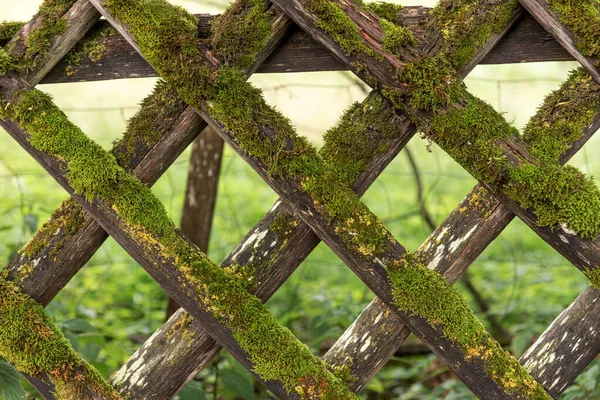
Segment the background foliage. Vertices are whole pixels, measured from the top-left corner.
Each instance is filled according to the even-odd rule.
[[[115,242],[110,239],[47,309],[77,350],[107,378],[163,323],[167,296],[154,282]],[[471,279],[505,329],[514,336],[508,348],[518,356],[587,285],[585,277],[521,223],[515,220],[470,268]],[[322,354],[373,298],[373,294],[322,244],[267,304],[274,314],[317,354]],[[6,133],[0,139],[0,265],[4,265],[48,217],[66,194]],[[343,108],[367,95],[365,88],[348,73],[264,74],[250,80],[263,89],[268,100],[292,119],[300,131],[320,146],[322,133],[336,122]],[[92,138],[107,147],[122,133],[126,120],[138,109],[136,104],[153,88],[154,78],[123,81],[42,86]],[[277,197],[248,166],[231,151],[226,148],[209,254],[214,261],[220,261],[273,204]],[[477,67],[466,82],[470,90],[503,111],[520,129],[548,92],[558,86],[575,63],[541,63],[537,64]],[[472,394],[431,355],[395,357],[371,382],[362,394],[365,399],[471,399]],[[415,251],[431,231],[419,213],[415,180],[405,153],[399,156],[365,195],[364,200],[408,249]],[[440,223],[476,182],[440,150],[416,137],[408,146],[422,175],[425,203],[435,222]],[[182,399],[261,399],[270,398],[240,365],[223,352],[178,397]],[[163,200],[175,222],[180,220],[189,155],[188,149],[152,190]],[[35,392],[15,372],[10,365],[0,360],[0,399],[36,398]],[[594,362],[564,394],[563,399],[599,399],[600,363]],[[40,0],[21,0],[17,9],[7,1],[0,4],[0,19],[29,20]],[[571,163],[598,177],[600,159],[592,156],[600,144],[597,136]],[[177,1],[193,12],[218,12],[226,7],[225,1]],[[414,0],[403,4],[433,5],[434,1]],[[472,296],[458,284],[478,312]]]

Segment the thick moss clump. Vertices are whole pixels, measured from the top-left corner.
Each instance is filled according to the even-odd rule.
[[[211,49],[216,57],[226,65],[235,66],[243,70],[249,67],[255,60],[255,55],[263,49],[270,32],[270,18],[272,13],[266,0],[245,0],[236,2],[213,22]]]
[[[505,29],[519,4],[517,0],[492,2],[481,0],[442,0],[432,11],[430,24],[433,29],[441,32],[445,40],[439,56],[451,64],[455,69],[460,70],[490,39],[494,35]]]
[[[405,27],[394,24],[394,23],[382,18],[380,19],[380,23],[384,36],[382,42],[384,49],[393,54],[400,53],[406,46],[418,44],[417,38],[411,30]]]
[[[395,268],[391,268],[389,276],[394,288],[394,298],[399,309],[427,319],[431,324],[443,327],[444,336],[459,345],[469,358],[481,359],[488,374],[510,394],[517,398],[536,399],[551,399],[544,390],[527,372],[514,357],[506,353],[497,342],[489,334],[469,308],[466,299],[437,272],[429,269],[415,261],[412,256],[407,255]]]
[[[471,98],[463,108],[454,108],[447,112],[434,115],[428,127],[428,137],[434,141],[464,167],[477,179],[493,184],[502,180],[508,174],[508,163],[499,144],[499,140],[518,137],[518,131],[507,123],[502,116],[498,113],[488,104],[476,98]]]
[[[324,136],[324,144],[320,152],[329,168],[335,169],[338,176],[345,185],[352,186],[360,174],[366,170],[375,155],[386,151],[391,140],[401,133],[392,122],[397,118],[392,107],[379,93],[373,91],[365,101],[353,104],[344,114],[337,125],[326,132]]]
[[[0,24],[0,46],[3,46],[14,37],[17,33],[26,23],[14,21],[5,21]]]
[[[348,55],[357,55],[361,53],[372,54],[372,51],[364,43],[359,30],[356,25],[341,8],[336,2],[329,0],[308,0],[304,3],[308,10],[314,13],[318,18],[316,25],[332,36],[333,38]]]
[[[397,4],[379,1],[364,4],[363,8],[369,10],[378,16],[382,19],[385,19],[397,25],[401,25],[401,19],[399,18],[399,14],[403,8],[401,5]]]
[[[563,222],[566,228],[575,232],[583,237],[592,239],[599,235],[600,219],[600,194],[596,185],[592,178],[588,177],[572,166],[550,166],[542,167],[531,164],[526,164],[511,168],[509,183],[503,186],[502,191],[525,208],[531,208],[537,216],[536,224],[540,226],[557,226]]]
[[[559,19],[576,37],[578,49],[584,56],[595,57],[600,57],[600,3],[595,0],[548,0],[548,5],[549,9],[557,14]]]
[[[16,285],[3,279],[0,279],[0,341],[0,355],[12,364],[20,371],[33,376],[48,375],[55,386],[57,398],[64,399],[82,399],[91,398],[90,393],[86,392],[86,388],[91,388],[103,398],[110,399],[122,398],[105,382],[94,368],[83,361],[72,348],[69,342],[56,327],[41,306],[24,293],[20,292]]]
[[[19,65],[15,62],[7,51],[2,48],[0,48],[0,75],[4,75],[12,71],[18,71],[19,69]]]
[[[593,123],[595,117],[600,111],[600,85],[581,67],[571,73],[567,81],[557,90],[548,95],[539,110],[529,121],[523,132],[523,139],[528,145],[528,152],[542,165],[558,163],[562,154],[569,148],[571,144],[581,138],[585,129]]]
[[[461,79],[457,75],[455,71],[442,59],[425,56],[422,56],[415,61],[407,63],[401,70],[397,71],[398,80],[404,88],[407,99],[402,97],[390,99],[395,102],[398,108],[404,108],[402,103],[407,100],[409,105],[414,108],[429,111],[436,111],[447,106],[452,103],[461,101],[466,98],[466,92]]]
[[[67,163],[69,184],[78,192],[90,201],[97,199],[103,200],[115,210],[134,234],[142,239],[150,256],[155,257],[158,248],[164,258],[175,265],[180,273],[193,283],[199,300],[214,317],[230,329],[243,348],[250,353],[258,374],[265,380],[280,380],[288,390],[300,393],[316,393],[327,399],[354,398],[341,382],[336,379],[323,362],[318,359],[286,329],[281,327],[260,301],[248,293],[244,285],[225,271],[207,259],[197,248],[193,247],[179,235],[163,206],[142,183],[119,167],[114,158],[92,142],[76,127],[70,123],[62,112],[53,105],[49,97],[35,89],[24,94],[3,111],[3,117],[15,120],[30,133],[30,143],[36,148],[62,160]],[[278,354],[279,358],[274,359],[274,353]]]

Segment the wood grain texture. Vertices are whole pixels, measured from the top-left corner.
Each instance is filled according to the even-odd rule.
[[[548,32],[552,34],[557,41],[570,53],[573,58],[580,62],[583,67],[593,76],[596,81],[600,83],[600,71],[595,67],[599,60],[595,58],[584,56],[577,47],[577,40],[574,34],[562,24],[557,15],[548,9],[548,4],[547,0],[520,0],[521,3],[528,11]]]
[[[600,351],[600,333],[598,329],[600,321],[600,290],[590,285],[569,307],[562,312],[526,352],[521,356],[520,361],[544,386],[553,398],[558,398],[586,367],[589,363],[595,359]]]
[[[66,71],[70,64],[68,53],[60,62],[42,81],[42,83],[55,83],[78,82],[147,77],[158,76],[153,68],[118,34],[101,40],[106,46],[105,55],[96,63],[85,57],[77,66],[75,73],[67,75]],[[480,64],[498,64],[555,61],[569,61],[574,59],[535,19],[526,13],[486,56],[481,60]],[[290,35],[257,69],[256,73],[279,73],[347,70],[347,68],[330,54],[326,49],[294,24]],[[406,26],[417,27],[423,23],[427,17],[427,12],[418,12],[427,8],[420,7],[407,7],[408,12],[403,16]],[[216,16],[199,15],[201,37],[208,37],[210,33],[210,21]],[[99,29],[108,25],[107,21],[98,21]]]

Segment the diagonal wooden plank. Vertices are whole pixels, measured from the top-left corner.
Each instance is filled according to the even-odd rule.
[[[599,7],[597,2],[593,0],[583,0],[577,3],[561,0],[520,0],[521,4],[526,8],[547,31],[551,33],[562,46],[593,76],[596,81],[600,84],[600,72],[597,68],[600,57],[600,45],[598,41],[600,31],[597,27],[600,23],[600,18],[598,17]]]
[[[507,355],[478,322],[459,295],[440,277],[406,256],[406,252],[357,198],[329,173],[308,143],[297,137],[276,112],[271,112],[253,88],[240,82],[237,73],[226,69],[219,72],[219,63],[201,46],[197,46],[190,33],[178,32],[176,47],[190,56],[183,60],[167,56],[176,43],[158,43],[151,39],[154,35],[161,37],[174,35],[164,31],[178,18],[182,24],[190,17],[158,0],[147,3],[112,1],[93,1],[99,10],[136,49],[140,49],[148,60],[170,81],[177,85],[183,98],[196,105],[198,111],[263,177],[321,237],[382,299],[388,303],[423,340],[430,342],[432,350],[449,363],[474,391],[501,397],[511,396],[525,393],[546,396],[514,359]],[[451,307],[457,307],[450,314],[459,320],[451,323],[444,313],[436,315],[437,321],[435,326],[423,315],[416,315],[415,311],[422,313],[422,299],[435,300],[432,296],[423,297],[424,291],[413,292],[403,282],[418,277],[427,289],[447,293]],[[196,95],[194,86],[210,85],[216,91],[206,98]],[[480,358],[480,349],[469,355],[469,346],[492,352],[495,361],[487,364],[488,356]],[[222,121],[215,119],[213,113],[224,119],[226,123],[242,130],[236,135],[225,129]],[[473,330],[471,334],[465,335],[454,331],[459,325]],[[182,65],[202,65],[194,70],[186,69],[186,80],[182,74]],[[514,376],[518,376],[519,388],[514,388]],[[181,40],[185,35],[190,38],[188,44]],[[388,277],[395,283],[393,292]],[[149,25],[155,27],[152,32],[148,32]],[[245,129],[250,129],[250,133],[243,134]],[[161,18],[149,18],[160,14]],[[197,84],[189,85],[190,79]]]

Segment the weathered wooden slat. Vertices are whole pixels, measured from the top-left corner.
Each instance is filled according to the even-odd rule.
[[[549,9],[547,0],[520,0],[521,3],[538,22],[570,53],[573,58],[580,62],[585,69],[591,74],[598,83],[600,83],[600,72],[597,68],[598,59],[586,56],[581,53],[577,46],[577,39],[573,32],[569,29],[559,20],[558,16]]]
[[[572,304],[559,315],[547,329],[521,357],[520,362],[542,382],[553,398],[558,398],[564,391],[578,376],[590,362],[594,360],[600,352],[600,335],[598,328],[600,321],[600,290],[590,285]]]
[[[157,76],[156,72],[146,62],[120,35],[114,35],[100,40],[106,48],[101,59],[95,62],[84,56],[75,68],[67,75],[66,71],[70,67],[69,54],[43,79],[41,83],[57,83],[94,81]],[[564,61],[573,60],[572,56],[528,14],[525,14],[481,62],[481,64],[500,64],[551,61]],[[277,73],[345,70],[346,68],[322,46],[316,42],[306,33],[295,26],[289,38],[284,41],[258,69],[256,73]],[[208,37],[210,33],[210,22],[215,16],[199,15],[201,37]],[[405,16],[405,24],[412,25],[420,23],[424,17],[424,12]],[[108,27],[107,21],[99,21],[96,30]]]
[[[10,74],[3,76],[0,85],[0,89],[4,92],[32,88],[55,67],[58,62],[75,46],[94,25],[98,21],[100,17],[99,13],[85,0],[78,0],[68,11],[63,18],[66,24],[66,30],[62,33],[52,38],[51,43],[44,57],[38,61],[34,67],[20,73],[20,79],[11,81],[10,77],[15,74]],[[35,16],[33,20],[24,26],[15,37],[11,40],[7,46],[11,51],[11,56],[17,59],[23,55],[27,50],[25,38],[41,24],[41,17]],[[18,87],[24,83],[26,87]]]

